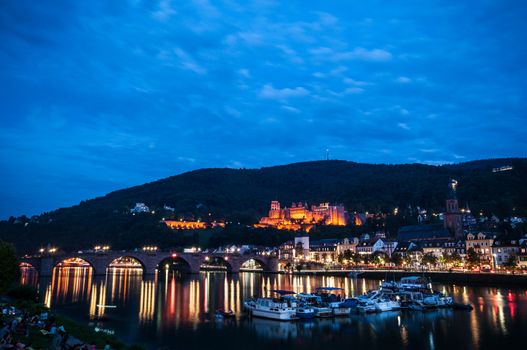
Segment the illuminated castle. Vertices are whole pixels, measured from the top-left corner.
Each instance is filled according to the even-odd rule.
[[[331,205],[328,203],[322,203],[317,206],[313,205],[310,209],[307,204],[302,202],[292,203],[291,208],[280,208],[280,201],[272,201],[269,212],[267,217],[262,217],[256,227],[274,227],[279,229],[296,230],[301,230],[310,231],[314,225],[328,225],[345,226],[348,221],[347,213],[343,205]]]

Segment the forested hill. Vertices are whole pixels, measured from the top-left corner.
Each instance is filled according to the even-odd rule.
[[[19,219],[0,222],[0,239],[13,241],[24,250],[51,242],[74,248],[103,241],[125,246],[159,238],[167,233],[158,220],[171,213],[160,210],[164,204],[174,208],[175,217],[216,218],[250,223],[267,213],[270,200],[278,200],[284,205],[290,206],[292,201],[306,201],[310,204],[324,202],[343,203],[348,211],[391,212],[396,207],[403,208],[419,206],[426,209],[443,210],[448,183],[452,177],[459,181],[458,196],[461,205],[468,203],[474,212],[482,211],[500,216],[519,215],[527,216],[527,158],[483,160],[452,165],[435,166],[419,164],[390,165],[378,164],[363,164],[345,161],[317,161],[254,169],[201,169],[138,186],[113,192],[105,196],[85,201],[75,206],[46,213],[22,226]],[[143,217],[129,215],[129,209],[141,201],[156,211],[156,214]],[[495,172],[491,169],[508,165],[514,166],[512,171]]]

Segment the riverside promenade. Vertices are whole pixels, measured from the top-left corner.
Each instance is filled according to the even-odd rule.
[[[434,282],[443,282],[463,284],[477,284],[496,285],[519,286],[527,286],[527,273],[523,272],[481,272],[461,271],[455,270],[449,271],[427,270],[377,269],[361,269],[333,270],[330,269],[326,270],[304,270],[292,272],[295,275],[310,275],[341,276],[347,276],[361,278],[375,279],[398,280],[402,277],[421,275],[427,276]]]

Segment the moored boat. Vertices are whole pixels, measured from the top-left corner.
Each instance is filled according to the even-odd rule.
[[[255,305],[254,309],[252,309],[252,315],[256,317],[260,317],[265,318],[283,321],[289,321],[297,319],[296,310],[285,303],[271,298],[258,298]]]
[[[300,319],[313,319],[315,316],[315,310],[312,308],[308,306],[298,306],[296,309],[296,316]]]
[[[332,317],[333,315],[331,308],[323,304],[320,296],[316,295],[303,293],[296,294],[297,299],[304,303],[314,310],[315,317],[322,318]]]

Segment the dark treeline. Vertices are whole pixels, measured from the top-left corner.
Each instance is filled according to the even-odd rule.
[[[207,169],[197,170],[139,186],[113,192],[105,196],[82,202],[78,205],[61,209],[32,218],[13,218],[0,222],[0,238],[14,243],[21,252],[29,252],[50,242],[66,250],[86,248],[96,244],[110,244],[116,248],[131,248],[149,244],[161,246],[184,246],[196,244],[240,243],[273,244],[288,238],[292,233],[249,229],[244,225],[256,222],[260,216],[266,215],[270,201],[275,199],[288,206],[293,202],[306,201],[310,204],[322,202],[342,203],[351,212],[376,212],[391,213],[395,207],[399,208],[399,217],[388,217],[389,233],[396,232],[397,226],[415,222],[415,216],[411,209],[419,206],[430,211],[442,212],[450,178],[459,180],[458,197],[463,207],[467,202],[474,213],[502,217],[527,215],[527,159],[496,159],[441,166],[432,166],[420,164],[392,165],[377,165],[338,161],[322,161],[301,163],[258,169]],[[190,232],[172,231],[159,222],[164,217],[195,219],[223,219],[232,223],[225,231]],[[130,210],[137,202],[143,202],[156,212],[131,215]],[[324,228],[314,233],[318,237],[356,233],[362,229],[350,227],[347,232],[331,232]],[[492,168],[511,164],[514,170],[494,173]],[[173,208],[174,212],[161,210],[165,204]]]

